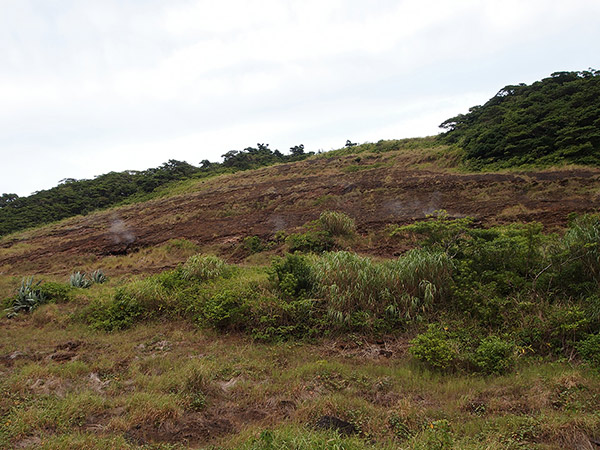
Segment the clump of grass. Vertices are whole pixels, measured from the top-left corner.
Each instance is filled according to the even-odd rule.
[[[189,280],[205,281],[227,275],[231,269],[229,265],[224,261],[222,259],[212,255],[198,255],[191,256],[182,267],[182,275],[184,279]]]
[[[355,220],[343,213],[334,211],[323,211],[319,218],[319,223],[324,230],[335,236],[346,236],[353,235],[356,230]]]

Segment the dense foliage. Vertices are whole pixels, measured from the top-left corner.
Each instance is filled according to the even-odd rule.
[[[0,196],[0,236],[23,229],[41,225],[77,215],[84,214],[138,198],[142,201],[149,194],[169,183],[195,177],[201,178],[218,174],[252,169],[280,162],[298,161],[313,153],[305,153],[303,145],[291,147],[289,155],[284,155],[278,150],[270,151],[268,144],[257,144],[257,148],[249,147],[241,151],[233,150],[223,155],[223,163],[212,163],[207,160],[202,161],[199,168],[186,162],[170,160],[159,167],[140,171],[111,172],[92,179],[77,180],[73,179],[61,180],[58,186],[47,190],[43,190],[26,197],[5,193]]]
[[[549,77],[529,85],[523,84],[506,86],[482,106],[471,107],[468,114],[461,114],[445,121],[440,126],[448,131],[439,137],[446,143],[455,143],[464,149],[466,162],[475,168],[491,164],[501,167],[529,164],[548,165],[559,163],[571,163],[600,165],[600,71],[590,70],[580,72],[556,72]]]

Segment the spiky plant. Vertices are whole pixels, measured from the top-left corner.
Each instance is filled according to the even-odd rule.
[[[72,287],[83,288],[88,288],[92,283],[87,277],[85,273],[86,272],[78,272],[80,271],[73,273],[70,277],[70,284]]]
[[[107,281],[108,279],[104,273],[101,269],[97,269],[90,274],[90,280],[94,283],[101,284]]]
[[[9,318],[15,317],[20,311],[29,312],[45,302],[44,294],[37,288],[41,284],[41,280],[34,284],[34,277],[32,276],[27,278],[22,278],[21,285],[17,291],[17,295],[12,304],[9,308],[5,309]]]

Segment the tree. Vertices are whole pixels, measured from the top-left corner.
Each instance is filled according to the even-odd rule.
[[[292,156],[299,156],[304,154],[304,145],[302,144],[298,145],[297,145],[290,148],[290,151]]]
[[[0,208],[4,207],[18,199],[20,197],[16,194],[12,193],[4,193],[0,198]]]
[[[347,140],[345,146],[346,148],[350,148],[359,145],[356,143],[354,143],[349,140]]]

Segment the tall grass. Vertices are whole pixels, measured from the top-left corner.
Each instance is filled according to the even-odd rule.
[[[451,269],[451,259],[444,253],[425,250],[412,250],[396,260],[378,263],[369,258],[345,251],[327,253],[313,260],[314,269],[318,294],[325,299],[332,314],[341,320],[348,320],[352,313],[362,311],[377,315],[391,312],[407,317],[430,306],[443,295],[444,287],[450,279]]]
[[[580,259],[582,263],[582,268],[585,274],[593,279],[596,283],[600,284],[600,215],[586,214],[575,219],[570,225],[569,229],[565,235],[563,240],[564,246],[568,253],[568,260],[574,260]]]

